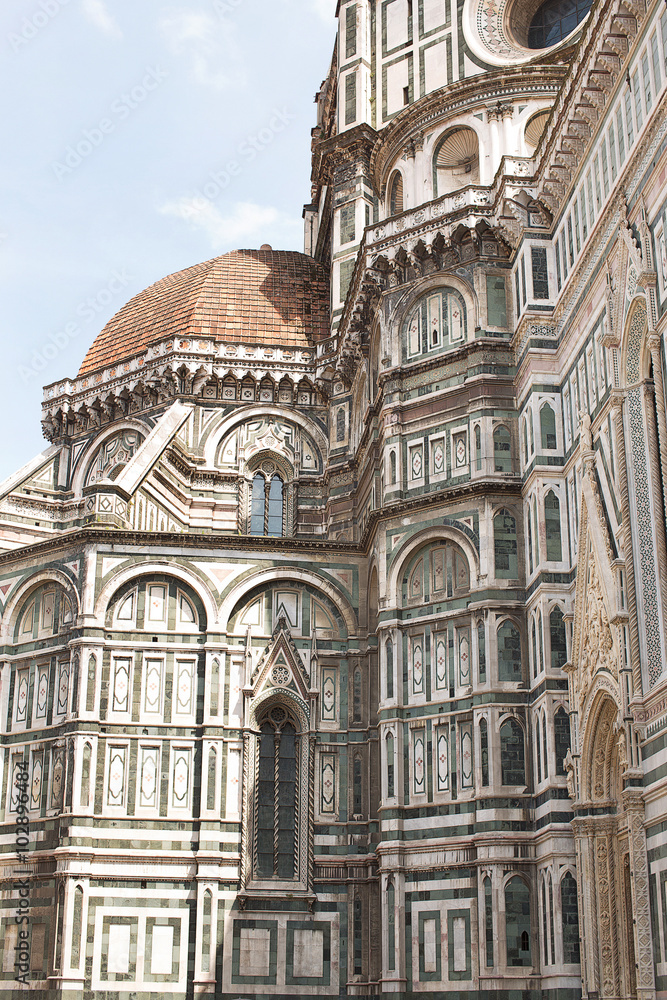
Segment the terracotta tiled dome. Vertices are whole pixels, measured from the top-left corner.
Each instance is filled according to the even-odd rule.
[[[237,250],[165,277],[131,299],[104,327],[85,356],[78,375],[85,375],[145,351],[153,343],[169,336],[208,336],[222,342],[308,348],[329,335],[329,296],[327,271],[312,258],[294,251],[276,251],[264,246],[261,250]]]

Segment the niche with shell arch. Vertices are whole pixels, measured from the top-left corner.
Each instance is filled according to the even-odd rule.
[[[438,197],[458,190],[468,185],[479,183],[479,140],[476,131],[468,126],[456,126],[448,131],[440,139],[435,147],[433,161],[433,178],[434,196]]]

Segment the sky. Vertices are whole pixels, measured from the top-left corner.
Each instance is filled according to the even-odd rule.
[[[48,446],[40,429],[42,386],[76,374],[84,354],[102,327],[132,296],[165,275],[233,249],[271,244],[276,249],[303,250],[302,206],[310,200],[310,132],[315,123],[314,97],[327,73],[335,39],[335,0],[200,0],[171,4],[156,0],[6,0],[0,9],[0,384],[0,482]]]

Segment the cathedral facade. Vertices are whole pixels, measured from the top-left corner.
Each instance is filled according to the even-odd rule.
[[[242,249],[166,277],[132,299],[97,336],[75,377],[46,386],[42,421],[48,449],[0,486],[0,814],[3,861],[0,936],[3,995],[114,1000],[156,998],[417,997],[646,1000],[667,996],[667,414],[664,388],[667,279],[667,11],[657,0],[339,0],[337,47],[317,101],[310,203],[304,209],[305,253]]]

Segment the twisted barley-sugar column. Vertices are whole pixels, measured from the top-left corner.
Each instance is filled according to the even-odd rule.
[[[660,350],[660,338],[658,334],[652,332],[648,338],[648,342],[651,355],[653,372],[660,458],[660,479],[665,517],[665,523],[667,526],[667,485],[664,478],[667,468],[667,418],[665,408],[664,384]]]
[[[651,487],[656,515],[657,568],[667,566],[667,550],[665,536],[665,521],[663,516],[664,500],[656,493],[664,494],[661,476],[658,431],[654,417],[654,409],[655,405],[652,395],[652,388],[649,383],[643,383],[644,408],[645,406],[649,458],[651,473]],[[667,604],[665,600],[665,587],[660,584],[660,602],[662,606],[663,621],[667,621]]]
[[[641,694],[641,675],[639,638],[637,620],[636,594],[631,529],[624,428],[623,423],[623,404],[624,396],[617,390],[612,392],[612,401],[620,491],[624,544],[624,554],[628,602],[632,674],[634,691]]]
[[[279,826],[279,791],[280,769],[280,751],[281,731],[277,729],[274,735],[274,806],[273,867],[273,875],[278,877]]]

